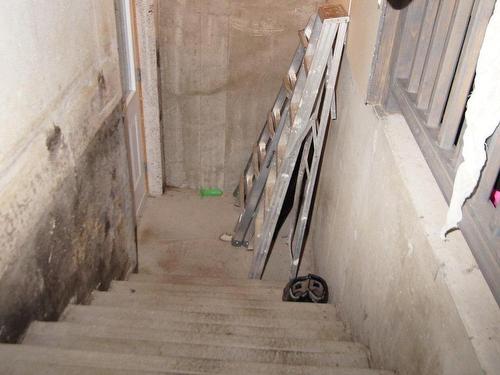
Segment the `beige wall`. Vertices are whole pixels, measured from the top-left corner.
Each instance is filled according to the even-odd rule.
[[[360,1],[353,3],[347,50],[343,60],[337,93],[339,117],[331,125],[325,150],[310,237],[319,275],[326,278],[341,315],[351,326],[355,338],[370,347],[374,366],[397,370],[402,374],[495,374],[500,369],[498,347],[498,329],[500,322],[498,308],[460,232],[453,232],[445,243],[439,237],[439,230],[445,219],[447,205],[403,118],[396,115],[380,119],[372,107],[365,105],[366,89],[376,35],[375,29],[380,13],[368,1],[365,8]]]
[[[188,187],[215,186],[232,191],[238,182],[240,175],[250,153],[251,147],[264,123],[298,42],[297,31],[304,27],[320,0],[288,0],[272,1],[222,0],[196,1],[166,0],[160,2],[160,46],[162,71],[163,123],[166,165],[166,179],[168,185]]]
[[[70,3],[62,1],[46,1],[39,3],[27,0],[21,0],[14,3],[1,3],[0,46],[3,55],[0,61],[0,70],[2,77],[0,88],[0,97],[2,108],[0,120],[3,125],[0,129],[0,165],[8,164],[8,158],[13,156],[30,139],[36,137],[34,133],[50,128],[51,123],[60,123],[66,129],[73,131],[70,123],[59,120],[53,110],[67,95],[75,92],[76,86],[88,76],[90,71],[103,69],[107,79],[107,84],[116,87],[108,89],[109,101],[118,91],[118,76],[116,72],[116,45],[112,1],[86,1]],[[85,82],[89,88],[95,82]],[[113,68],[114,72],[106,71]]]
[[[14,340],[30,319],[54,319],[70,298],[81,299],[89,289],[107,281],[112,274],[120,273],[129,262],[127,254],[133,254],[133,225],[130,221],[130,195],[124,133],[120,118],[121,91],[116,36],[114,5],[112,0],[72,1],[43,1],[19,0],[0,3],[0,123],[0,257],[0,340]]]
[[[163,154],[162,140],[163,142],[162,131],[160,121],[160,101],[159,96],[160,92],[159,73],[157,54],[158,46],[158,0],[136,0],[136,16],[137,24],[139,56],[141,73],[141,87],[143,114],[144,133],[146,158],[148,191],[149,195],[157,197],[163,195],[164,181]]]
[[[351,2],[350,13],[351,18],[347,37],[346,54],[349,59],[352,72],[358,92],[365,98],[367,93],[368,82],[371,70],[371,61],[374,53],[376,40],[381,12],[379,8],[377,0],[355,0]]]

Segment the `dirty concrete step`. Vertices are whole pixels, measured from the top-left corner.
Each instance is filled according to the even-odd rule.
[[[349,341],[351,337],[349,330],[341,322],[321,323],[283,319],[275,320],[250,318],[240,318],[229,315],[173,312],[98,306],[74,305],[69,305],[61,318],[64,321],[84,324],[115,327],[132,327],[159,330],[168,330],[174,328],[180,331],[191,332],[197,334],[209,334],[238,335],[271,338],[293,338],[300,339],[337,340]]]
[[[334,305],[323,304],[280,302],[268,302],[245,300],[223,299],[200,297],[183,297],[169,296],[168,293],[147,293],[143,294],[133,293],[126,293],[100,292],[96,291],[92,293],[91,305],[100,306],[123,306],[185,312],[196,312],[226,314],[242,316],[268,318],[275,319],[284,317],[284,316],[296,319],[309,319],[317,321],[330,321],[336,319],[336,311]]]
[[[246,299],[272,301],[282,301],[282,290],[274,288],[258,288],[238,286],[219,286],[191,285],[168,283],[158,283],[127,281],[113,281],[111,287],[111,291],[124,292],[129,292],[133,290],[140,293],[147,292],[167,292],[173,296],[206,296],[226,298]]]
[[[138,274],[131,274],[129,277],[129,281],[176,284],[185,285],[225,286],[230,287],[242,286],[243,287],[262,289],[260,288],[271,288],[283,290],[287,282],[286,280],[282,281],[274,281],[237,278],[225,278],[185,275],[161,274],[148,274],[139,272]]]
[[[146,372],[165,374],[223,374],[246,375],[250,374],[297,375],[391,375],[387,372],[367,369],[333,368],[327,368],[315,366],[299,366],[278,364],[223,361],[215,360],[161,356],[149,356],[129,354],[107,353],[91,351],[72,350],[26,345],[0,344],[0,373],[6,373],[6,369],[11,369],[10,374],[14,373],[15,364],[19,363],[26,369],[26,363],[32,363],[36,369],[41,368],[40,364],[71,367],[79,368],[83,367],[96,368],[95,374],[100,374],[101,369],[127,371],[139,374]],[[51,375],[74,375],[70,372],[58,373],[52,370]],[[32,374],[41,374],[33,370]],[[28,372],[23,375],[30,375]]]
[[[102,307],[115,308],[120,308],[124,311],[130,313],[132,309],[141,312],[135,316],[137,321],[144,319],[140,314],[145,314],[142,316],[151,316],[151,319],[176,320],[195,322],[212,323],[225,323],[246,325],[264,327],[274,327],[293,328],[299,326],[306,328],[331,329],[345,329],[344,324],[340,321],[324,319],[314,319],[314,315],[309,316],[304,319],[297,319],[292,313],[286,314],[270,310],[233,308],[229,309],[217,308],[217,306],[209,306],[205,308],[196,305],[194,308],[181,306],[162,306],[154,308],[136,303],[131,303],[129,298],[119,298],[110,299],[109,294],[100,300],[94,300],[90,308]]]
[[[67,322],[45,322],[35,321],[30,326],[25,336],[25,343],[31,343],[31,338],[35,335],[40,337],[49,336],[65,337],[70,336],[75,337],[79,336],[122,339],[127,340],[146,340],[160,342],[203,345],[208,343],[217,346],[227,346],[237,348],[242,348],[297,351],[315,353],[340,353],[348,347],[360,348],[359,344],[345,343],[349,340],[339,341],[315,339],[301,339],[285,337],[262,337],[228,334],[220,334],[197,332],[188,332],[176,329],[175,325],[167,329],[156,329],[137,327],[130,325],[126,326],[86,324]]]
[[[291,365],[368,368],[368,358],[365,349],[358,344],[347,342],[337,342],[335,352],[324,353],[254,348],[250,348],[214,345],[210,343],[200,344],[156,341],[145,338],[136,339],[131,337],[127,338],[84,335],[58,335],[48,334],[40,335],[32,333],[23,340],[24,344],[67,349],[143,355],[206,359],[241,362],[286,364]]]
[[[8,361],[10,362],[0,364],[0,373],[11,375],[153,375],[178,374],[178,372],[159,372],[128,370],[107,368],[67,365],[63,365],[52,363],[45,363],[25,361]]]
[[[199,305],[208,306],[212,305],[234,307],[261,309],[281,311],[285,313],[312,314],[319,314],[324,315],[329,319],[336,319],[336,310],[334,305],[330,304],[299,303],[289,302],[283,302],[281,298],[267,299],[255,299],[251,297],[232,294],[200,294],[190,293],[182,294],[161,290],[150,290],[146,287],[128,287],[125,283],[118,286],[114,286],[107,292],[96,292],[95,295],[109,293],[113,295],[117,293],[148,304],[189,305]]]

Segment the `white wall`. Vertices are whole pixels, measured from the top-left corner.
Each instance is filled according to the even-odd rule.
[[[48,127],[58,119],[51,118],[53,111],[78,83],[86,78],[90,70],[115,64],[117,56],[113,13],[113,1],[42,1],[18,0],[14,3],[10,2],[0,2],[0,50],[2,54],[0,61],[0,71],[2,84],[0,88],[0,121],[3,125],[0,129],[0,165],[6,164],[8,159],[27,143],[27,139],[33,139],[44,126]],[[117,75],[107,77],[110,84],[116,84]],[[69,128],[70,124],[61,123],[62,127]]]

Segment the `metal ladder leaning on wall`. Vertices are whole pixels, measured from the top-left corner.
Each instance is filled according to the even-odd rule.
[[[335,118],[335,87],[344,43],[348,20],[347,14],[341,5],[327,4],[319,7],[317,14],[312,17],[305,29],[299,32],[300,42],[276,100],[242,175],[239,186],[239,195],[242,212],[236,225],[232,239],[233,246],[255,247],[255,251],[251,269],[249,274],[249,278],[261,278],[272,244],[278,222],[291,181],[295,182],[293,205],[291,209],[289,243],[292,259],[290,278],[297,276],[320,160],[327,127],[331,119]]]

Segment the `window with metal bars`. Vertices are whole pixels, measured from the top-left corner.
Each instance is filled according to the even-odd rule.
[[[464,115],[468,97],[473,87],[476,65],[487,26],[495,5],[495,0],[413,0],[405,8],[397,10],[386,4],[383,12],[367,101],[372,104],[382,105],[388,111],[396,111],[403,114],[446,199],[450,200],[457,167],[461,161],[462,137],[467,126]],[[488,160],[476,190],[464,205],[464,216],[460,227],[496,299],[500,304],[500,207],[492,198],[496,188],[500,167],[500,132],[498,128],[486,145]]]

